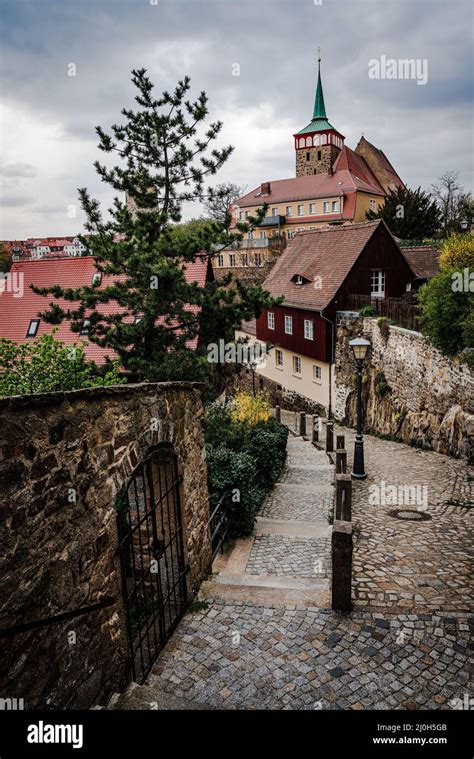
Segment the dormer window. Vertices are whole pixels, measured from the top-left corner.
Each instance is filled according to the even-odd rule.
[[[92,279],[92,284],[93,286],[97,286],[100,285],[102,277],[101,273],[97,272],[93,274]]]
[[[81,336],[86,336],[89,334],[90,320],[87,319],[83,321],[83,322],[80,333]]]
[[[307,278],[300,274],[295,274],[292,278],[291,280],[294,284],[299,285],[303,285],[311,281],[307,279]]]
[[[38,319],[34,319],[30,321],[27,332],[26,337],[35,337],[37,333],[39,326],[40,320]]]

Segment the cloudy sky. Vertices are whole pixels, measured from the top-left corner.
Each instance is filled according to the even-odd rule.
[[[191,76],[194,96],[204,89],[210,98],[210,117],[224,121],[221,144],[233,144],[236,150],[215,181],[234,181],[250,189],[263,181],[294,176],[293,133],[307,124],[311,117],[317,73],[316,50],[321,45],[323,85],[329,121],[346,136],[346,144],[354,149],[361,134],[384,151],[408,186],[428,188],[445,170],[456,170],[465,188],[472,189],[472,13],[470,0],[283,0],[15,0],[0,0],[2,95],[0,173],[1,200],[0,239],[25,238],[29,236],[72,234],[82,230],[83,216],[77,204],[77,187],[85,186],[108,207],[113,193],[97,179],[92,163],[104,155],[97,150],[94,128],[120,122],[120,108],[132,105],[131,68],[147,67],[159,91],[172,88],[186,73]],[[414,79],[379,80],[369,78],[369,61],[382,58],[428,60],[428,83],[420,86]],[[199,215],[199,208],[186,211]]]

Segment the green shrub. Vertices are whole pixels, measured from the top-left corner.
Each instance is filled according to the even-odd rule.
[[[378,396],[382,398],[386,395],[391,392],[391,388],[387,381],[383,372],[377,372],[375,379],[375,391]]]
[[[360,316],[365,317],[373,316],[377,313],[374,307],[370,305],[367,305],[360,309],[359,314]]]
[[[242,537],[251,534],[257,513],[265,496],[277,479],[285,460],[288,430],[271,417],[266,421],[260,420],[255,425],[231,418],[232,405],[220,406],[214,404],[207,409],[205,428],[208,478],[211,506],[215,505],[220,497],[225,493],[226,499],[228,534],[229,538]]]

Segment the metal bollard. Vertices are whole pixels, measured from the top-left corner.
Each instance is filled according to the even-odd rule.
[[[277,422],[281,423],[281,409],[280,405],[277,404],[275,407],[275,417]]]

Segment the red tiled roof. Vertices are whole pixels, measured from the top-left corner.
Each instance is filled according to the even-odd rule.
[[[381,219],[374,221],[323,228],[298,233],[278,259],[262,286],[275,297],[284,295],[284,304],[298,308],[305,308],[319,311],[327,307],[335,296],[342,283],[369,240],[380,225],[385,225]],[[292,279],[296,273],[308,280],[307,284],[297,285]],[[320,278],[321,287],[315,287],[315,277]]]
[[[31,289],[30,284],[40,287],[51,287],[56,284],[66,288],[77,288],[91,284],[93,275],[96,271],[95,262],[93,256],[70,257],[14,262],[11,268],[11,275],[23,274],[23,297],[15,297],[10,287],[0,293],[0,336],[19,342],[29,342],[32,338],[25,340],[30,320],[37,318],[39,312],[48,310],[48,303],[54,302],[71,309],[75,307],[74,302],[37,295]],[[187,282],[196,282],[201,288],[212,271],[208,258],[204,257],[185,265]],[[68,344],[87,339],[70,330],[69,322],[65,321],[58,325],[52,325],[41,320],[37,334],[37,338],[57,327],[56,338]],[[111,349],[103,348],[89,341],[86,348],[86,356],[98,364],[105,363],[106,357],[113,358],[114,353]],[[101,304],[100,310],[105,316],[120,311],[114,302]],[[121,277],[104,276],[99,288],[104,288]],[[198,340],[194,338],[189,347],[195,348]]]
[[[333,165],[334,172],[339,171],[346,170],[363,181],[372,186],[379,194],[384,192],[383,188],[368,165],[364,158],[356,153],[348,147],[344,145]]]
[[[368,170],[363,178],[346,169],[342,169],[331,174],[318,174],[274,181],[270,182],[270,193],[266,195],[260,195],[261,185],[236,201],[236,205],[242,208],[252,206],[296,201],[308,199],[328,197],[338,197],[343,194],[353,193],[357,191],[380,195],[384,195],[383,191],[378,182],[368,181]]]
[[[440,251],[436,248],[432,246],[413,246],[409,247],[401,248],[401,251],[411,268],[417,277],[430,279],[440,273],[439,261]]]

